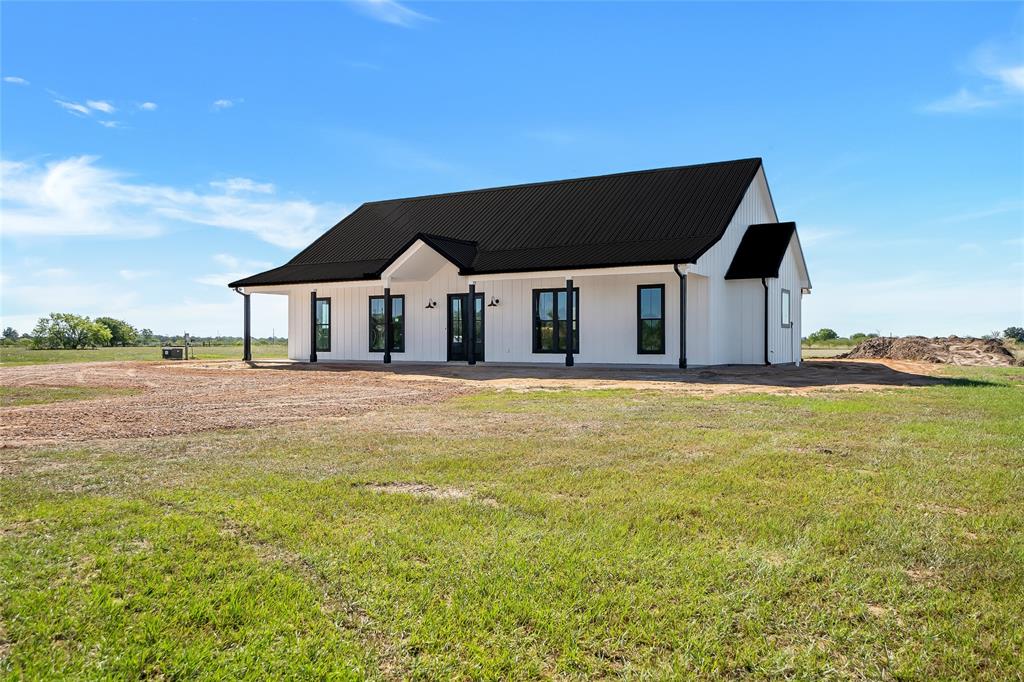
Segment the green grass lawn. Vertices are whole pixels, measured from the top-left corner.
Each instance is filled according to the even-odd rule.
[[[0,346],[0,365],[17,365],[105,361],[162,361],[161,347],[122,347],[70,350],[39,350],[10,346]],[[195,357],[202,360],[231,359],[241,360],[242,354],[242,346],[194,346]],[[252,345],[253,358],[287,358],[287,344],[276,345]]]
[[[0,453],[14,462],[0,482],[0,671],[17,678],[340,678],[496,679],[625,677],[688,678],[1020,679],[1024,668],[1024,370],[957,370],[950,386],[858,393],[692,397],[667,392],[593,391],[483,392],[438,406],[403,408],[387,415],[267,429]],[[395,483],[420,483],[414,492],[396,492]]]
[[[76,400],[112,396],[127,395],[137,392],[132,389],[101,387],[88,387],[12,386],[0,386],[0,407],[5,407],[49,403],[68,400]]]

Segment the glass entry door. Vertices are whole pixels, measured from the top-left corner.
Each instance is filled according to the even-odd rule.
[[[448,350],[447,359],[451,361],[468,361],[468,336],[469,312],[468,308],[469,294],[449,294],[447,310],[447,346]],[[474,352],[475,360],[484,361],[484,293],[476,293],[475,298],[475,335]]]

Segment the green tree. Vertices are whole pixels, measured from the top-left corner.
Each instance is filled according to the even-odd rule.
[[[154,338],[153,331],[147,328],[143,328],[140,332],[141,340],[142,345],[150,345]]]
[[[127,346],[134,345],[138,342],[139,336],[139,331],[125,321],[109,317],[98,317],[95,322],[104,326],[111,331],[111,335],[110,346]]]
[[[1003,333],[1004,336],[1019,342],[1024,342],[1024,328],[1017,326],[1012,326],[1005,329]]]
[[[828,328],[823,328],[807,336],[807,340],[811,343],[814,343],[827,341],[839,338],[837,333],[833,330]]]
[[[12,327],[9,326],[4,329],[2,333],[3,339],[11,343],[16,342],[19,338],[19,333]]]
[[[108,328],[91,320],[90,318],[70,313],[51,313],[48,317],[40,318],[33,332],[36,347],[73,349],[91,346],[108,345],[112,335]]]

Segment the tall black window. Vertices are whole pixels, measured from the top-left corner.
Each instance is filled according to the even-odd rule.
[[[316,320],[315,325],[316,347],[316,352],[330,352],[331,348],[331,305],[330,298],[316,298],[315,302]]]
[[[384,296],[370,296],[369,301],[369,351],[374,352],[383,352],[385,347],[385,320],[384,315],[385,301]],[[391,295],[391,329],[392,335],[391,352],[404,352],[405,335],[404,330],[404,295]]]
[[[562,289],[541,289],[533,290],[533,353],[566,353],[570,327],[568,316],[566,290]],[[575,314],[571,322],[574,353],[579,353],[579,289],[573,288],[573,307]]]
[[[637,294],[637,354],[665,354],[665,318],[664,285],[638,285]]]

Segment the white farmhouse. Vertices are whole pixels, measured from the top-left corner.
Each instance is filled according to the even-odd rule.
[[[450,362],[666,365],[673,366],[800,363],[801,299],[812,287],[794,222],[779,223],[760,158],[747,159],[365,203],[283,266],[229,284],[245,296],[246,358],[249,354],[249,293],[289,296],[289,358],[306,361]]]

